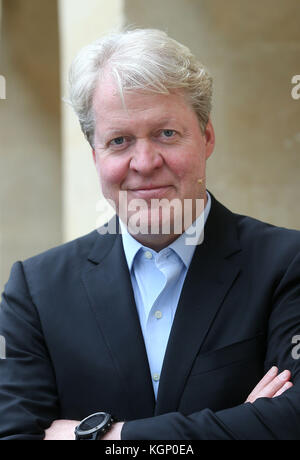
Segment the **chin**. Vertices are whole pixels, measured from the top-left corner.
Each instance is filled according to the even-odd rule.
[[[182,216],[178,215],[177,220],[172,213],[163,212],[161,208],[158,210],[142,210],[136,213],[129,215],[127,223],[128,231],[133,235],[163,235],[180,234],[184,231],[183,227]]]

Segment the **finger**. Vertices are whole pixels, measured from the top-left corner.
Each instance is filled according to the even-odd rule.
[[[278,372],[278,368],[275,366],[273,366],[265,375],[255,387],[249,395],[247,399],[247,401],[250,399],[254,398],[261,392],[263,388],[271,382],[276,376]]]
[[[248,397],[247,402],[253,403],[257,399],[262,397],[266,397],[271,398],[283,387],[286,382],[290,379],[291,375],[290,371],[286,370],[280,374],[272,379],[267,385],[262,386],[266,381],[270,380],[269,378],[272,372],[268,373],[262,380]]]
[[[283,387],[286,382],[290,379],[291,375],[290,371],[286,370],[280,374],[276,377],[267,385],[260,391],[258,397],[265,397],[272,398],[276,393],[278,391]]]
[[[287,382],[274,394],[273,398],[274,398],[282,394],[287,390],[293,387],[293,383],[288,381],[289,382]]]

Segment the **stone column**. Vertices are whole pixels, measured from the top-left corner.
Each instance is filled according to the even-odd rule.
[[[0,291],[8,278],[11,265],[17,260],[21,260],[61,243],[61,171],[59,57],[57,11],[56,1],[40,0],[3,0],[1,36],[0,74],[5,75],[6,85],[6,100],[0,100],[0,233],[1,243],[0,266]]]
[[[62,108],[63,191],[63,240],[70,240],[95,229],[100,221],[104,223],[109,214],[105,214],[99,221],[99,209],[97,205],[101,197],[100,190],[92,157],[92,152],[80,129],[77,119],[71,108],[63,103]],[[81,48],[113,29],[119,30],[123,23],[123,0],[91,0],[87,1],[77,0],[59,0],[61,65],[61,78],[62,94],[67,96],[67,85],[69,68],[73,59]]]

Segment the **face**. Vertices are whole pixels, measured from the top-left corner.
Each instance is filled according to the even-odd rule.
[[[150,208],[151,200],[175,200],[183,205],[187,198],[192,205],[193,221],[196,216],[196,199],[206,199],[205,182],[206,161],[214,149],[214,132],[210,120],[203,135],[196,114],[179,91],[166,95],[138,92],[125,92],[125,107],[122,102],[118,89],[111,80],[101,81],[94,95],[95,129],[94,149],[93,154],[103,193],[106,198],[113,201],[121,218],[119,203],[120,192],[127,192],[127,223],[136,208],[129,209],[132,200],[144,200],[148,208],[139,215],[141,220],[158,219],[161,224],[162,215],[153,212]],[[174,238],[171,230],[169,235],[140,235],[137,239],[151,247],[168,245]],[[171,220],[175,218],[172,213]]]

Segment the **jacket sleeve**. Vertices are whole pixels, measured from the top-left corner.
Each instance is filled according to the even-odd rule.
[[[32,301],[21,262],[17,262],[12,269],[10,278],[2,296],[0,311],[0,335],[5,346],[5,354],[0,361],[0,439],[12,440],[17,439],[44,439],[44,429],[49,427],[53,420],[59,418],[58,397],[57,399],[55,377],[43,335],[38,313]]]
[[[278,366],[279,370],[289,369],[292,374],[293,387],[280,396],[273,398],[259,398],[253,404],[247,403],[220,411],[214,412],[208,408],[199,412],[187,416],[177,412],[170,413],[147,419],[127,422],[123,426],[121,437],[125,440],[190,440],[194,439],[211,440],[300,440],[300,351],[296,352],[295,345],[292,338],[300,335],[300,254],[298,254],[281,277],[274,289],[268,324],[268,339],[265,363],[265,373],[273,365]]]

